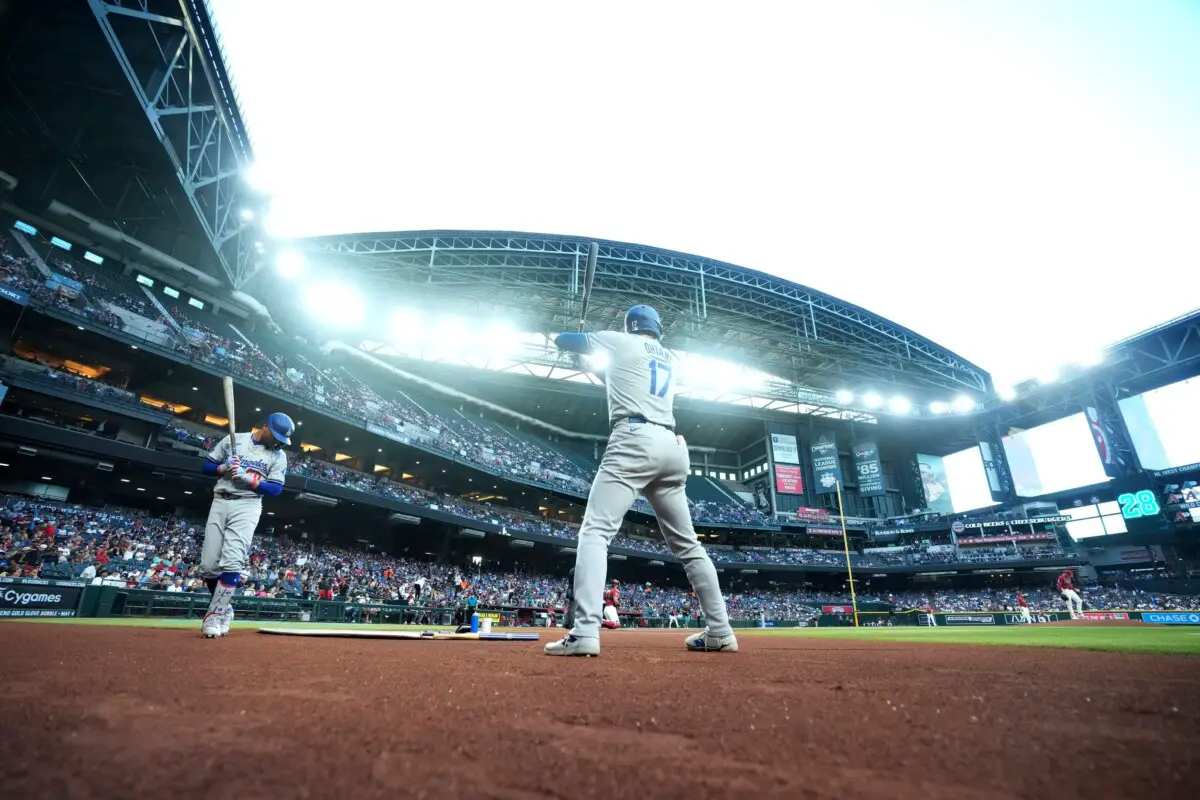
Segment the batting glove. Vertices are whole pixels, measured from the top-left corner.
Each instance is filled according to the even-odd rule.
[[[235,476],[240,468],[240,460],[238,456],[233,455],[223,463],[218,469],[219,473],[226,474],[232,473]]]
[[[246,488],[252,489],[256,489],[263,477],[258,473],[239,466],[234,475],[234,481]]]

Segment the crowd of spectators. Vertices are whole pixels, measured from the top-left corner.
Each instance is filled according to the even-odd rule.
[[[207,592],[196,569],[201,525],[178,517],[154,517],[127,510],[104,510],[0,495],[0,577],[74,578],[90,583],[174,592]],[[339,599],[353,603],[404,603],[424,607],[454,607],[471,595],[484,607],[561,608],[565,598],[565,576],[514,570],[484,569],[432,562],[262,535],[255,538],[244,587],[239,590],[244,596]],[[808,619],[818,613],[823,605],[847,603],[843,594],[785,587],[751,587],[735,576],[725,583],[727,602],[734,619]],[[860,593],[859,602],[890,603],[899,610],[932,607],[939,611],[993,611],[1015,607],[1014,589],[929,590],[920,592]],[[1082,591],[1087,610],[1200,610],[1200,597],[1141,591],[1135,583],[1085,586]],[[673,613],[694,617],[698,609],[689,590],[647,583],[622,587],[622,609],[658,619]],[[1062,600],[1052,585],[1025,591],[1033,610],[1062,609]]]
[[[32,277],[36,269],[9,238],[0,241],[0,278],[42,300],[75,312],[104,318],[105,323],[121,328],[121,320],[96,301],[102,300],[184,332],[177,335],[173,346],[182,355],[208,363],[241,382],[253,382],[303,402],[379,428],[406,443],[431,449],[505,477],[522,479],[582,496],[587,494],[596,469],[587,459],[570,457],[552,443],[487,420],[473,418],[453,408],[440,407],[433,413],[400,392],[386,397],[340,366],[317,366],[325,357],[302,338],[265,331],[259,335],[273,340],[271,354],[238,336],[214,317],[211,326],[176,305],[169,321],[132,287],[128,292],[81,264],[73,264],[64,256],[50,256],[50,268],[84,285],[86,297],[72,304],[64,295],[54,293]],[[693,505],[693,518],[700,523],[749,525],[767,524],[757,510],[734,503],[702,502]],[[642,497],[634,507],[645,514],[652,511]]]
[[[0,234],[0,283],[6,284],[27,293],[32,301],[42,303],[62,311],[67,311],[86,317],[92,323],[120,330],[124,325],[118,316],[98,302],[89,302],[88,292],[90,285],[87,280],[78,280],[85,285],[84,297],[72,297],[70,293],[48,287],[32,257],[22,252],[13,240]],[[66,277],[74,277],[72,269]]]
[[[138,406],[140,402],[137,395],[125,389],[97,379],[90,378],[67,369],[24,360],[9,356],[0,356],[0,369],[5,369],[24,378],[42,382],[108,402]]]

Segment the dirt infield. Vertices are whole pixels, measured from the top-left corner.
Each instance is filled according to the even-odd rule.
[[[1196,693],[1199,659],[1055,650],[744,636],[739,655],[686,653],[676,635],[622,631],[606,635],[601,659],[551,659],[540,655],[540,643],[422,642],[271,637],[240,630],[225,640],[205,641],[191,631],[0,623],[0,660],[6,685],[3,721],[4,794],[13,797],[398,798],[819,798],[1148,797],[1193,797],[1200,782],[1200,701]]]

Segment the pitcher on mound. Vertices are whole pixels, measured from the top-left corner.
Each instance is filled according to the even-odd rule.
[[[605,378],[611,435],[589,496],[577,546],[574,592],[577,608],[574,628],[560,641],[545,645],[547,656],[594,656],[600,653],[599,630],[601,626],[608,546],[640,491],[651,504],[668,547],[681,560],[709,627],[684,639],[687,650],[737,652],[738,644],[730,625],[714,565],[695,535],[684,489],[691,464],[685,440],[674,433],[673,398],[673,355],[659,343],[663,333],[660,317],[652,307],[641,305],[630,308],[625,317],[624,332],[562,333],[554,340],[561,350],[587,355],[602,351],[609,357]]]

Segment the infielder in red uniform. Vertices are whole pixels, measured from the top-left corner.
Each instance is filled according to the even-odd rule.
[[[1033,621],[1030,612],[1027,601],[1023,593],[1019,591],[1017,597],[1017,602],[1018,610],[1021,616],[1021,622],[1024,624],[1032,624]]]
[[[619,581],[613,579],[610,588],[605,591],[603,595],[603,620],[600,625],[606,629],[619,629],[620,625],[618,613],[619,603]]]
[[[1057,588],[1067,602],[1068,611],[1073,619],[1083,619],[1082,601],[1075,583],[1073,570],[1067,569],[1057,578]]]

